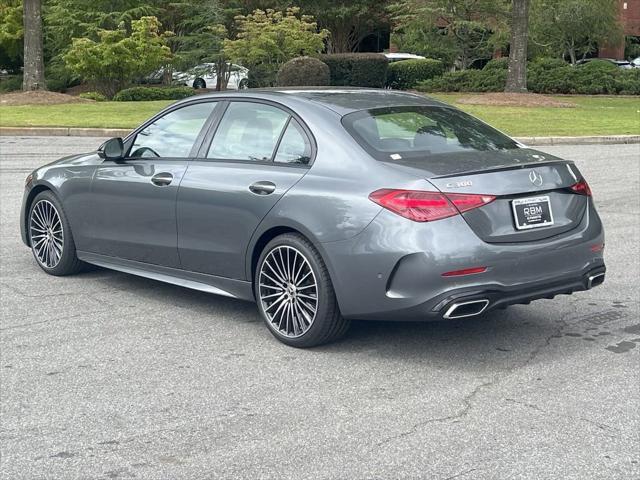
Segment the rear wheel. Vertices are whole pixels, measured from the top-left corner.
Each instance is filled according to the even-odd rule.
[[[199,89],[206,88],[206,84],[205,80],[201,78],[198,78],[194,80],[193,84],[193,88],[195,89]]]
[[[70,275],[79,272],[84,264],[77,258],[75,245],[70,226],[60,203],[53,193],[45,191],[37,195],[33,202],[29,211],[28,224],[28,233],[32,252],[39,266],[47,273],[58,276]]]
[[[258,262],[255,279],[255,294],[260,312],[271,333],[283,343],[296,347],[311,347],[332,341],[345,334],[350,322],[341,316],[331,281],[326,267],[319,253],[307,239],[298,234],[284,234],[273,239],[264,249]]]

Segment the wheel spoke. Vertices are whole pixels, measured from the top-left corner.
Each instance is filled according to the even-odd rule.
[[[312,306],[308,305],[305,301],[301,300],[299,300],[300,304],[301,305],[305,307],[311,314],[315,315],[316,309]]]
[[[269,266],[273,269],[272,265],[271,265],[270,261],[272,261],[276,268],[279,275],[279,277],[283,279],[283,284],[286,280],[286,276],[285,272],[281,269],[281,264],[276,257],[273,252],[268,256],[266,261],[269,262]]]
[[[286,297],[283,295],[281,295],[281,297],[277,299],[273,302],[266,308],[265,307],[265,312],[266,312],[275,306],[279,303],[283,302],[283,299],[284,301]],[[277,310],[276,311],[277,313]]]
[[[297,296],[300,297],[312,300],[315,302],[317,302],[317,298],[309,295],[298,293]]]
[[[285,283],[286,281],[271,265],[268,260],[265,263],[273,273],[276,278],[278,279],[279,283]]]
[[[263,271],[260,273],[267,278],[275,284],[277,285],[281,285],[283,283],[274,279]]]

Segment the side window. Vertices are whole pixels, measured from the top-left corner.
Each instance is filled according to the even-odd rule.
[[[145,157],[168,157],[179,158],[188,157],[196,139],[199,133],[215,106],[216,102],[208,102],[189,105],[170,112],[150,124],[137,134],[129,155],[134,158]]]
[[[311,146],[307,136],[300,125],[295,119],[291,119],[287,128],[280,142],[274,161],[280,163],[300,164],[307,165],[311,159]]]
[[[228,107],[215,134],[206,158],[233,160],[270,161],[283,129],[289,117],[288,113],[276,107],[252,102],[231,102]]]

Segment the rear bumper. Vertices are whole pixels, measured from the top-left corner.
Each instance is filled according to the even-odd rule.
[[[607,267],[603,265],[593,268],[578,276],[557,279],[520,286],[516,288],[497,288],[491,285],[478,289],[467,289],[451,292],[423,305],[427,310],[420,308],[413,312],[406,312],[408,317],[428,316],[438,318],[446,318],[450,319],[466,317],[475,315],[465,315],[466,312],[456,312],[455,306],[469,304],[473,302],[486,302],[486,304],[478,314],[517,304],[528,304],[532,301],[540,299],[551,299],[558,295],[568,295],[578,291],[587,290],[603,284]]]
[[[478,238],[460,216],[429,223],[412,222],[383,210],[362,233],[347,241],[322,243],[323,254],[330,271],[342,314],[348,318],[394,320],[434,320],[443,318],[454,303],[487,299],[485,311],[544,298],[586,290],[604,278],[588,279],[605,273],[603,251],[593,247],[604,243],[604,234],[601,222],[591,202],[580,224],[569,232],[539,241],[518,243],[487,243]],[[444,277],[442,273],[478,266],[488,267],[485,273],[460,276]]]

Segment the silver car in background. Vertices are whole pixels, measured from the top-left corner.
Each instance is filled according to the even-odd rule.
[[[124,139],[110,139],[98,151],[66,157],[36,170],[27,178],[21,217],[22,236],[43,271],[57,276],[79,272],[85,264],[93,264],[234,298],[255,301],[268,329],[276,338],[292,346],[309,347],[336,339],[347,330],[350,319],[426,320],[474,317],[510,305],[592,288],[604,281],[604,232],[587,183],[574,163],[528,148],[473,117],[432,98],[386,90],[312,88],[295,90],[253,90],[202,95],[175,103],[143,124]]]
[[[203,88],[215,89],[217,81],[216,63],[203,63],[184,72],[173,72],[172,77],[174,83],[178,83],[198,89]],[[248,68],[234,64],[228,64],[229,71],[229,78],[226,87],[227,90],[239,90],[248,88]]]

